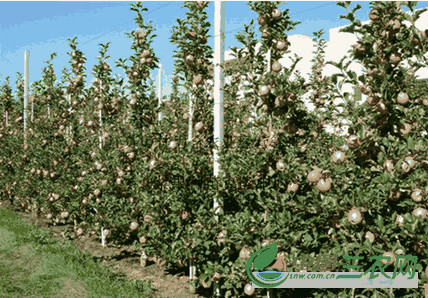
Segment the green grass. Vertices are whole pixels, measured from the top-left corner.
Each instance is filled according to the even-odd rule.
[[[129,282],[125,277],[112,273],[97,263],[96,259],[88,254],[83,254],[68,241],[59,241],[53,238],[48,231],[42,230],[36,226],[25,224],[20,215],[11,210],[0,208],[0,297],[4,298],[11,297],[77,297],[81,298],[92,297],[124,297],[128,298],[137,297],[147,297],[152,290],[149,284],[141,281]]]

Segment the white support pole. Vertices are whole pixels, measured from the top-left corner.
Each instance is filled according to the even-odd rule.
[[[268,49],[267,56],[268,67],[267,69],[268,73],[271,72],[271,49]],[[270,114],[269,116],[269,120],[270,130],[272,129],[272,118]]]
[[[189,94],[189,124],[188,139],[189,143],[192,139],[192,125],[193,111],[193,107],[192,96],[193,95]]]
[[[267,72],[270,72],[271,70],[271,49],[268,49],[267,54],[267,61],[268,63]]]
[[[100,126],[100,131],[101,135],[99,137],[99,146],[101,150],[102,147],[102,126],[101,113],[101,109],[99,110]]]
[[[224,37],[225,29],[225,1],[215,1],[215,5],[214,36],[215,40],[214,41],[214,140],[219,149],[222,142],[223,136],[223,93],[222,89],[223,85],[223,73],[220,64],[224,61],[225,43]],[[220,165],[218,161],[219,158],[217,149],[213,149],[214,165],[214,176],[218,177],[220,170]],[[221,202],[218,197],[214,199],[214,210],[215,214],[219,214],[221,211]],[[218,283],[214,281],[213,287],[214,287],[214,296],[220,296],[220,288]],[[215,215],[215,221],[219,221],[218,215]]]
[[[141,267],[145,267],[147,264],[147,260],[148,258],[145,252],[143,250],[140,258],[140,263]]]
[[[188,141],[191,142],[192,140],[192,127],[193,109],[192,96],[193,95],[189,94],[189,122]],[[190,261],[189,259],[189,279],[191,280],[196,278],[196,276],[194,275],[196,271],[194,268],[194,262],[192,258]]]
[[[267,56],[267,61],[268,65],[267,70],[268,73],[271,72],[271,49],[268,49]],[[273,289],[267,289],[267,298],[273,298]],[[273,116],[269,115],[269,120],[270,131],[272,128],[272,117]],[[268,220],[267,219],[267,209],[264,215],[264,221]]]
[[[26,125],[27,113],[26,113],[28,98],[29,76],[29,52],[27,51],[25,51],[24,56],[24,144],[26,144]]]
[[[159,100],[158,102],[158,106],[159,108],[162,102],[162,72],[163,74],[162,64],[159,64],[160,67],[158,71],[158,96]],[[158,115],[158,119],[160,122],[162,118],[162,114],[160,111]]]
[[[223,138],[223,130],[222,126],[223,122],[223,94],[222,90],[223,84],[223,73],[220,65],[224,60],[224,37],[223,37],[225,25],[225,4],[225,1],[215,2],[215,33],[214,56],[214,139],[219,149]],[[216,149],[213,150],[214,160],[214,176],[217,177],[220,171],[220,165],[218,162],[219,157]],[[214,208],[216,214],[220,213],[221,209],[218,201],[214,198]],[[215,216],[216,221],[218,221],[218,216]]]
[[[102,135],[103,137],[102,130],[102,113],[101,109],[99,109],[99,113],[100,127],[100,131],[101,135],[99,137],[99,146],[101,150],[102,148]],[[102,96],[100,96],[100,104],[102,104]]]
[[[68,127],[67,125],[67,131],[68,141],[70,141],[71,127],[71,126]],[[69,114],[70,116],[71,114],[71,94],[68,95],[68,99],[70,106],[69,110],[68,108]]]
[[[106,234],[103,227],[101,227],[101,233],[102,247],[105,248],[106,246]]]
[[[194,263],[194,255],[192,255],[191,258],[190,262],[190,266],[189,279],[191,280],[196,279],[196,267]]]

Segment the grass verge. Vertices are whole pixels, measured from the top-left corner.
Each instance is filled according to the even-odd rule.
[[[67,240],[54,239],[48,231],[42,230],[36,226],[27,224],[23,221],[20,215],[12,210],[0,208],[0,297],[62,297],[124,297],[128,298],[137,297],[147,297],[152,290],[148,282],[136,280],[132,282],[127,281],[126,277],[114,273],[99,265],[100,261],[87,253],[83,254]]]

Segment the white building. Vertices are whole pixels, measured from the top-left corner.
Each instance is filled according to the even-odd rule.
[[[309,76],[312,71],[311,68],[313,64],[311,60],[315,57],[316,45],[314,41],[314,37],[310,37],[299,35],[291,35],[287,37],[292,45],[288,48],[291,52],[279,60],[283,67],[290,68],[292,64],[290,57],[294,58],[296,54],[304,59],[299,61],[296,68],[300,71],[300,75],[305,78],[305,82],[309,82]],[[325,55],[325,62],[330,61],[339,62],[345,56],[351,56],[348,52],[357,41],[357,36],[350,33],[338,32],[347,25],[340,27],[329,29],[330,40],[326,42]],[[415,24],[416,28],[423,31],[428,28],[428,11],[421,15],[419,19]],[[335,73],[340,73],[340,70],[331,65],[326,65],[322,71],[323,76],[330,76]],[[364,70],[363,66],[356,62],[352,62],[347,69],[354,71],[359,76],[363,74]],[[309,111],[314,111],[314,105],[309,102],[309,92],[303,96],[303,100]],[[352,84],[344,84],[340,94],[349,93],[354,93]],[[421,69],[415,74],[421,79],[428,78],[428,69]],[[225,51],[225,61],[235,59],[230,55],[231,51]],[[347,134],[347,126],[345,124],[343,133],[336,131],[339,134]],[[334,132],[332,127],[327,126],[326,131],[332,133]],[[409,27],[411,23],[404,20],[403,24]],[[362,94],[362,99],[361,103],[365,102],[366,96]],[[230,82],[231,77],[227,77],[224,82]],[[256,47],[256,52],[260,49],[260,42]],[[338,104],[344,100],[335,100],[335,104]],[[243,99],[244,91],[238,92]],[[370,23],[372,21],[365,21],[362,25]],[[294,80],[296,76],[292,75],[290,79]],[[341,122],[346,124],[346,121]],[[349,61],[348,58],[345,62]],[[428,53],[426,56],[428,58]]]

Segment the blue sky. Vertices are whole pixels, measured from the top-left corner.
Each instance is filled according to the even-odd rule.
[[[43,67],[54,51],[59,55],[53,59],[54,70],[59,80],[62,75],[61,71],[64,67],[71,68],[69,62],[70,58],[66,53],[71,50],[67,39],[77,37],[78,49],[82,51],[87,59],[86,69],[88,75],[87,82],[93,79],[91,72],[94,65],[98,63],[100,44],[111,42],[107,55],[112,57],[106,61],[113,67],[113,73],[125,77],[123,69],[115,67],[115,62],[120,58],[126,59],[135,52],[130,49],[132,40],[124,34],[136,29],[134,18],[138,15],[130,9],[130,4],[135,2],[121,1],[102,1],[98,2],[86,1],[54,1],[50,2],[28,1],[0,1],[0,86],[8,75],[15,90],[16,72],[24,73],[24,53],[27,49],[30,54],[30,68],[29,77],[30,83],[41,79]],[[148,8],[148,12],[142,14],[146,22],[152,21],[157,35],[152,45],[164,68],[163,85],[163,95],[170,94],[170,80],[173,69],[173,53],[175,46],[170,43],[171,30],[177,18],[183,19],[188,9],[181,8],[183,1],[144,1],[143,6]],[[329,40],[329,29],[350,24],[348,20],[341,20],[339,16],[346,14],[346,10],[336,5],[335,1],[292,1],[280,6],[280,10],[290,9],[291,20],[302,22],[289,35],[298,34],[313,38],[313,32],[324,29],[323,39]],[[251,10],[246,1],[226,1],[225,24],[226,37],[225,46],[226,52],[232,46],[243,46],[234,37],[252,19],[257,19],[257,14]],[[351,8],[360,3],[364,7],[356,13],[357,18],[367,22],[370,2],[352,2]],[[209,35],[214,36],[214,2],[211,1],[207,10],[209,21],[212,25]],[[428,2],[418,2],[417,8],[428,7]],[[214,37],[208,39],[209,46],[214,47]],[[153,77],[157,77],[157,70],[152,72]]]

